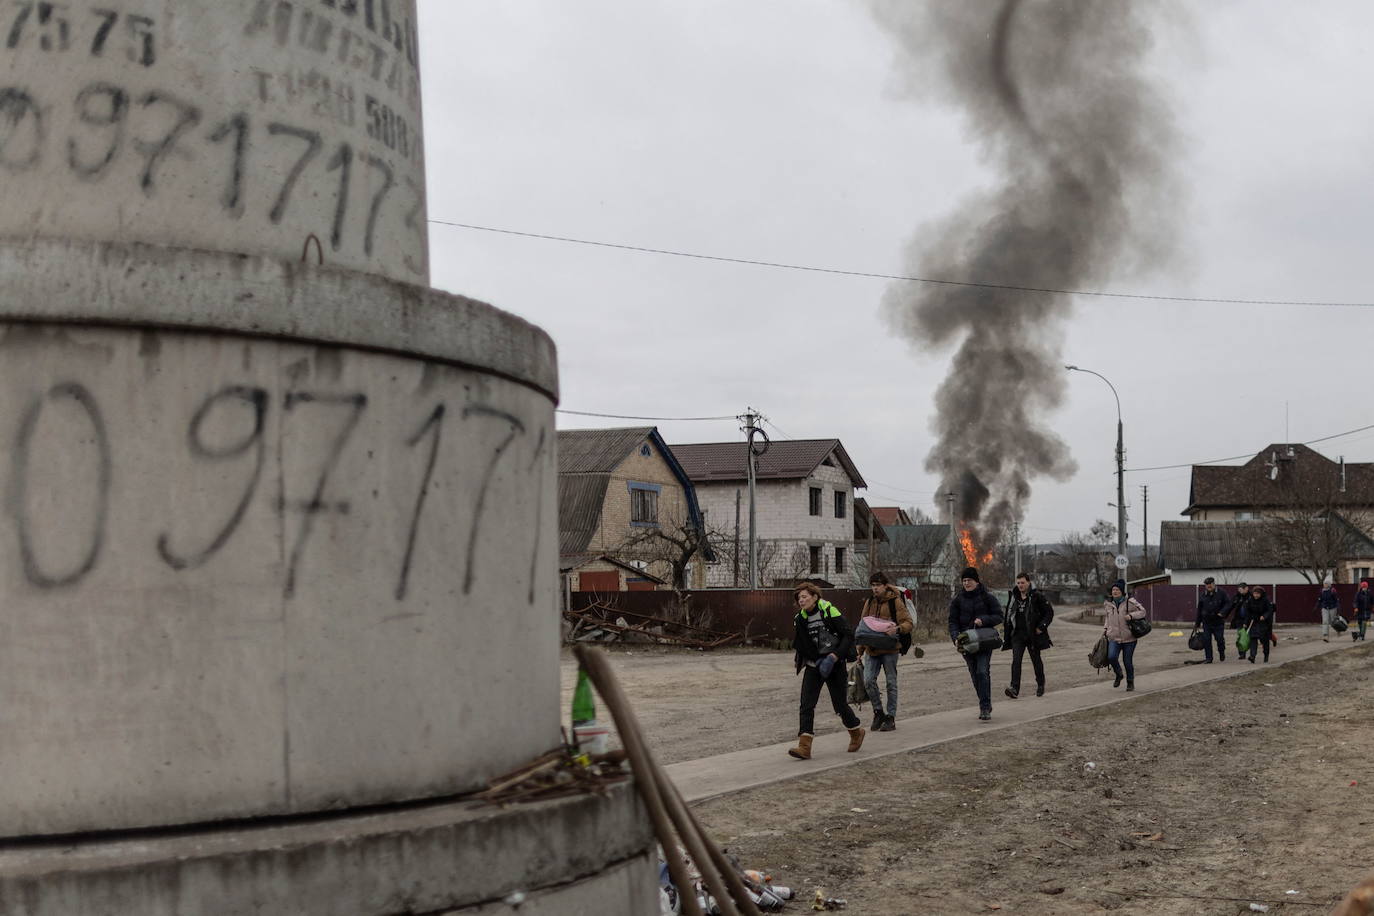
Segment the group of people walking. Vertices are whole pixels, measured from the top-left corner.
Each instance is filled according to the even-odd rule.
[[[815,709],[823,687],[828,691],[834,711],[850,734],[849,752],[859,751],[867,732],[847,700],[847,663],[863,657],[863,686],[874,711],[870,731],[894,731],[898,704],[897,659],[908,643],[915,622],[902,591],[894,587],[882,572],[870,576],[870,596],[866,598],[862,612],[866,628],[870,620],[902,645],[900,649],[877,639],[870,645],[859,645],[853,628],[837,608],[822,598],[814,583],[801,583],[793,593],[799,610],[794,619],[794,664],[802,676],[798,741],[788,754],[803,760],[811,757]],[[1012,652],[1011,682],[1005,692],[1012,700],[1020,696],[1024,655],[1030,656],[1038,696],[1045,694],[1046,680],[1041,652],[1053,646],[1048,630],[1054,614],[1051,604],[1034,586],[1028,574],[1020,573],[1005,606],[981,583],[977,568],[967,567],[961,575],[961,587],[948,606],[949,635],[957,647],[964,632],[1004,628],[998,640],[960,650],[979,701],[979,720],[989,720],[992,712],[990,659],[999,641],[1002,649]],[[1125,661],[1132,686],[1134,677],[1129,653]],[[885,679],[884,690],[879,689],[879,674]]]
[[[1274,628],[1275,606],[1261,586],[1240,583],[1234,595],[1229,596],[1216,585],[1214,578],[1209,576],[1204,581],[1203,592],[1199,595],[1195,626],[1204,636],[1204,663],[1214,663],[1214,643],[1216,661],[1224,661],[1226,657],[1226,631],[1229,625],[1233,630],[1246,629],[1248,633],[1248,649],[1243,652],[1238,649],[1237,660],[1254,662],[1261,651],[1265,663],[1269,661],[1271,645],[1275,642]],[[1323,638],[1328,630],[1324,624]]]

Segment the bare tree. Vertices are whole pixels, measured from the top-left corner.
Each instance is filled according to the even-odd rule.
[[[1334,577],[1343,560],[1368,555],[1370,548],[1368,531],[1374,530],[1374,514],[1347,491],[1340,473],[1330,461],[1276,461],[1270,483],[1275,489],[1270,495],[1278,497],[1267,501],[1274,507],[1264,512],[1261,525],[1267,542],[1264,546],[1272,564],[1296,570],[1310,583],[1320,583],[1327,575]]]
[[[694,559],[703,559],[709,548],[724,541],[718,534],[713,541],[710,531],[689,518],[664,518],[657,526],[639,529],[609,552],[614,558],[627,562],[641,561],[657,572],[665,571],[673,590],[681,591],[691,586],[687,581],[687,571]]]

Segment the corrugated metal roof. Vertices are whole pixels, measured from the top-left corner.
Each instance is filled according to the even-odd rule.
[[[855,487],[866,488],[865,483],[839,440],[833,439],[774,440],[756,462],[758,479],[788,479],[809,477],[832,452]],[[693,483],[747,480],[747,444],[742,442],[675,444],[671,448]]]
[[[597,473],[608,473],[614,470],[630,453],[653,433],[655,427],[636,427],[628,428],[557,430],[558,467],[560,474]]]
[[[560,555],[565,556],[584,553],[600,523],[601,513],[610,476],[606,474],[591,474],[569,475],[559,474],[558,479],[558,491]]]
[[[1262,519],[1237,521],[1168,521],[1161,523],[1159,557],[1160,568],[1189,569],[1209,569],[1289,566],[1288,558],[1281,556],[1282,550],[1276,545],[1275,531],[1270,522]],[[1333,514],[1333,521],[1347,532],[1348,543],[1354,554],[1366,556],[1374,552],[1374,541],[1343,517]]]

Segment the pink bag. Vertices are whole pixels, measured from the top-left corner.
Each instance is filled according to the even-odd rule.
[[[881,634],[892,635],[896,633],[897,627],[897,623],[889,619],[872,616],[864,616],[863,623],[876,632]]]

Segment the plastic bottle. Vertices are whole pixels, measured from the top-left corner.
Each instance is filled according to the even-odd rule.
[[[589,755],[604,754],[607,750],[607,729],[597,722],[595,704],[590,680],[585,669],[579,668],[578,679],[573,695],[571,715],[574,739],[583,753]]]

